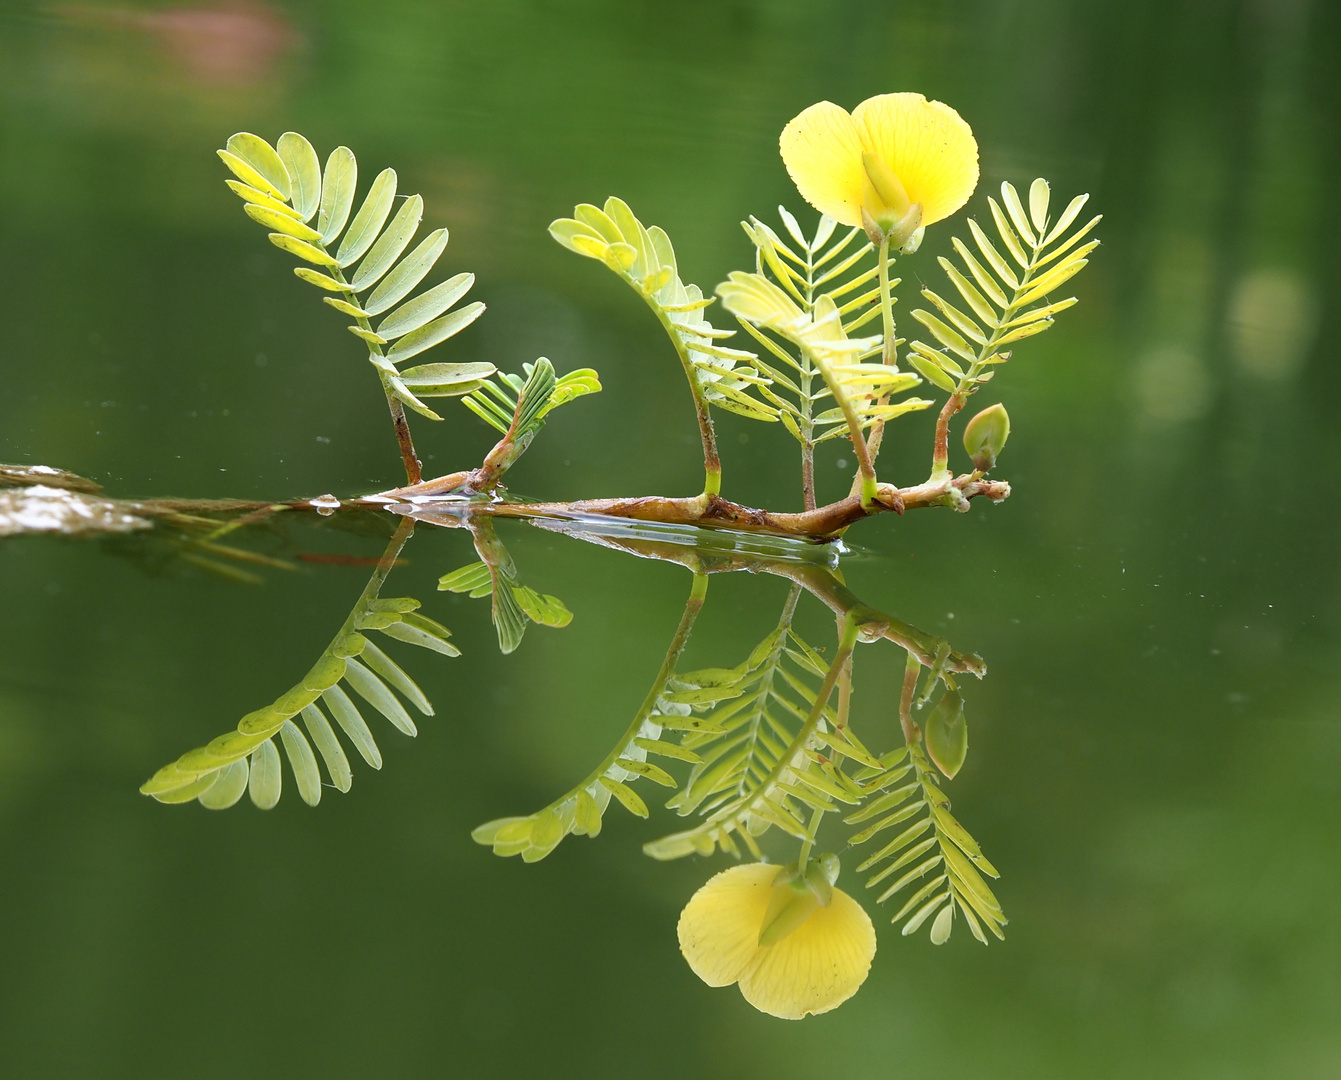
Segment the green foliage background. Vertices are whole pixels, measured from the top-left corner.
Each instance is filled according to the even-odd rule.
[[[419,529],[393,592],[423,597],[465,655],[412,670],[439,708],[414,744],[381,739],[388,766],[314,812],[288,798],[274,813],[171,811],[133,793],[148,771],[286,688],[346,615],[366,572],[331,566],[273,578],[261,591],[179,574],[152,577],[92,546],[25,541],[0,551],[0,1053],[11,1075],[591,1075],[636,1068],[642,1076],[931,1073],[1000,1077],[1323,1077],[1337,1060],[1341,787],[1337,691],[1336,309],[1341,81],[1330,63],[1341,16],[1321,1],[693,3],[291,3],[264,9],[277,59],[229,86],[209,81],[162,27],[163,7],[0,5],[0,459],[70,467],[122,494],[280,496],[370,489],[396,480],[399,462],[359,346],[240,212],[212,152],[231,131],[304,131],[320,150],[351,145],[368,177],[387,164],[426,199],[425,227],[450,226],[445,272],[474,271],[489,314],[452,342],[453,360],[598,368],[606,390],[560,412],[509,480],[518,491],[550,497],[697,491],[701,467],[684,379],[659,330],[612,276],[575,260],[544,234],[551,219],[614,192],[672,235],[685,278],[709,285],[753,257],[737,221],[799,204],[776,155],[776,132],[806,104],[911,88],[953,103],[976,129],[987,191],[1046,174],[1059,197],[1089,189],[1106,240],[1078,287],[1083,302],[988,388],[1008,399],[1014,434],[1000,466],[1016,493],[1003,507],[867,522],[845,574],[857,595],[987,657],[991,676],[967,691],[973,748],[953,794],[1003,877],[1010,938],[982,951],[965,934],[939,950],[881,927],[880,953],[862,993],[831,1016],[787,1026],[694,979],[675,950],[674,918],[711,866],[645,860],[641,822],[613,814],[599,842],[572,840],[538,866],[494,858],[468,838],[478,821],[542,805],[582,776],[629,720],[659,663],[689,584],[682,571],[502,525],[529,585],[563,597],[575,619],[561,634],[535,628],[515,655],[500,657],[482,603],[435,593],[436,577],[474,558],[466,535]],[[775,624],[783,583],[717,578],[685,662],[730,664]],[[720,427],[732,496],[780,508],[800,503],[787,435],[723,416]],[[491,434],[463,414],[420,435],[431,472],[475,464]],[[930,416],[891,428],[880,476],[906,483],[924,475]],[[892,728],[900,665],[860,668],[857,721]],[[383,541],[299,528],[286,550],[376,554]],[[897,267],[905,282],[937,282],[953,223]],[[819,463],[821,498],[847,486],[835,446]],[[828,619],[811,610],[806,640],[822,640]]]

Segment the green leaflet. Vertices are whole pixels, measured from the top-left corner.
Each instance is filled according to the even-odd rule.
[[[320,754],[335,787],[342,793],[349,792],[352,782],[352,772],[345,752],[327,718],[317,705],[313,704],[303,710],[302,716],[312,743]]]
[[[414,195],[406,199],[388,227],[376,240],[360,263],[351,283],[355,292],[363,292],[382,278],[405,250],[422,220],[423,202],[421,195]]]
[[[268,738],[256,748],[251,757],[248,791],[252,802],[260,809],[268,810],[277,805],[282,793],[282,779],[280,758],[273,742]]]
[[[559,406],[586,394],[598,392],[602,389],[597,374],[593,369],[579,369],[566,374],[551,383],[554,372],[549,360],[541,356],[534,364],[523,364],[525,378],[506,374],[485,381],[479,391],[468,394],[462,401],[471,411],[501,432],[509,430],[521,404],[521,395],[526,386],[534,377],[537,381],[529,396],[526,409],[528,417],[518,428],[518,436],[538,431],[547,415]],[[549,374],[536,371],[543,367],[549,367]],[[542,402],[541,395],[546,386],[548,395]]]
[[[323,175],[323,185],[319,207],[318,228],[322,235],[324,244],[328,245],[334,241],[344,229],[351,211],[357,183],[357,163],[354,155],[347,147],[341,146],[335,149],[328,158]]]
[[[407,379],[398,376],[385,362],[400,363],[448,340],[472,323],[486,308],[479,302],[451,310],[475,281],[472,274],[459,274],[407,300],[446,249],[448,230],[434,229],[404,258],[422,219],[424,201],[416,194],[405,199],[394,213],[398,177],[392,168],[378,173],[351,223],[358,174],[357,162],[348,147],[337,147],[321,170],[313,147],[298,133],[286,131],[275,148],[250,132],[234,135],[219,156],[237,178],[227,183],[244,200],[246,213],[268,229],[271,243],[311,265],[294,268],[299,278],[344,298],[327,298],[328,304],[356,321],[348,330],[365,343],[396,416],[402,404],[431,419],[443,419],[424,404],[420,397],[464,395],[478,389],[478,380],[437,379],[443,369],[419,370]],[[369,319],[390,311],[374,331]],[[343,272],[358,263],[348,281]]]
[[[922,294],[937,310],[916,309],[911,314],[935,338],[936,346],[919,341],[910,342],[911,363],[934,385],[950,394],[968,395],[993,376],[989,366],[1003,362],[1011,355],[1001,348],[1049,329],[1054,315],[1076,303],[1075,297],[1039,304],[1082,269],[1098,241],[1075,247],[1101,219],[1097,216],[1075,232],[1067,233],[1089,196],[1073,199],[1056,223],[1049,228],[1050,188],[1041,177],[1030,186],[1028,211],[1013,185],[1002,183],[1001,202],[988,199],[996,237],[995,243],[975,220],[968,223],[977,253],[957,237],[952,242],[960,265],[942,256],[938,263],[972,315],[927,288]],[[948,354],[964,360],[962,369]]]
[[[822,216],[813,239],[806,240],[795,217],[781,206],[778,211],[795,249],[765,223],[753,217],[741,225],[755,247],[756,265],[754,272],[734,271],[715,290],[743,328],[776,359],[756,364],[772,381],[766,395],[784,426],[805,447],[848,434],[846,409],[851,408],[861,429],[931,403],[909,398],[893,409],[887,404],[889,395],[905,392],[920,381],[917,375],[863,360],[881,353],[881,338],[853,336],[879,314],[878,266],[866,266],[876,251],[868,241],[857,243],[862,230],[852,228],[834,240],[835,222]]]
[[[482,302],[474,302],[405,335],[387,350],[386,357],[391,363],[400,363],[450,338],[474,322],[486,310]]]
[[[277,154],[290,180],[290,200],[301,221],[308,222],[317,211],[321,201],[322,176],[319,160],[310,143],[300,134],[290,131],[281,135],[277,143]]]
[[[291,721],[286,721],[280,730],[280,734],[293,771],[296,786],[303,801],[310,806],[315,806],[319,803],[321,795],[321,781],[316,759],[310,744],[296,725]]]
[[[474,274],[464,273],[455,276],[425,292],[399,307],[378,324],[377,333],[389,340],[399,337],[423,326],[430,321],[437,318],[449,309],[470,290],[476,280]]]
[[[389,215],[396,195],[397,177],[395,170],[387,167],[376,177],[359,210],[342,238],[336,254],[340,267],[347,267],[358,261],[376,240]]]
[[[714,328],[702,312],[711,302],[696,285],[684,283],[679,277],[675,254],[667,234],[657,226],[645,227],[621,199],[610,197],[601,209],[591,204],[578,204],[572,217],[551,222],[550,235],[571,251],[603,262],[637,292],[657,316],[675,348],[696,397],[701,396],[710,404],[753,419],[777,420],[777,409],[768,401],[757,396],[757,387],[770,383],[757,366],[754,352],[721,348],[713,342],[735,333]]]
[[[479,389],[483,384],[485,378],[497,370],[490,364],[427,364],[403,370],[400,375],[401,381],[419,397],[459,396]]]
[[[381,281],[368,298],[366,307],[370,315],[377,315],[391,308],[410,292],[432,268],[445,249],[448,241],[448,229],[440,228],[428,234],[414,250],[397,264]],[[468,275],[472,281],[474,275]]]
[[[249,774],[247,759],[243,758],[236,761],[220,770],[213,784],[206,790],[199,794],[198,799],[203,807],[219,810],[229,808],[237,803],[248,788]]]

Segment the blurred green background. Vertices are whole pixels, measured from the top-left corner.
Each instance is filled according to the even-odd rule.
[[[1341,728],[1338,719],[1336,328],[1341,7],[1312,0],[981,0],[859,3],[607,0],[0,4],[0,460],[61,466],[100,480],[110,493],[274,498],[363,491],[397,482],[398,458],[363,352],[227,192],[214,150],[235,130],[304,132],[323,154],[342,141],[357,152],[365,178],[389,163],[452,235],[443,270],[474,269],[490,313],[450,345],[451,359],[598,367],[606,391],[557,413],[512,485],[544,498],[696,491],[702,472],[680,368],[651,318],[615,279],[547,238],[548,220],[616,192],[675,239],[683,277],[708,287],[753,259],[738,220],[801,205],[776,155],[776,133],[806,104],[912,89],[953,104],[976,130],[984,174],[971,214],[1003,180],[1051,179],[1056,201],[1089,190],[1105,243],[1076,285],[1082,304],[1025,347],[989,388],[1009,405],[1015,432],[1000,468],[1016,492],[1005,505],[873,521],[854,530],[843,572],[863,599],[985,656],[991,675],[967,690],[973,752],[953,788],[956,810],[1001,870],[1009,938],[984,950],[962,931],[939,950],[886,924],[868,984],[839,1011],[795,1025],[771,1019],[690,974],[674,942],[677,911],[720,861],[654,865],[638,845],[675,826],[664,810],[644,824],[614,809],[600,840],[571,839],[534,867],[496,858],[468,839],[475,823],[540,807],[586,772],[635,711],[678,619],[688,574],[515,525],[501,528],[530,585],[563,597],[576,617],[562,633],[534,627],[517,654],[498,655],[484,604],[434,592],[436,576],[473,559],[465,534],[420,528],[391,587],[455,629],[462,659],[408,658],[439,710],[415,743],[382,733],[386,767],[311,811],[290,794],[273,813],[161,807],[135,792],[151,771],[290,686],[342,621],[367,572],[321,565],[250,588],[172,567],[148,574],[131,547],[30,539],[0,543],[0,1073],[8,1077],[235,1076],[638,1076],[1333,1077],[1340,1071]],[[786,589],[779,581],[716,577],[686,664],[735,664],[772,625]],[[794,453],[784,433],[724,416],[727,495],[759,505],[796,507]],[[900,657],[885,645],[859,652],[855,722],[876,743],[892,740]],[[430,472],[470,466],[490,443],[484,427],[449,401],[449,423],[415,426]],[[881,477],[911,484],[926,475],[931,417],[912,416],[886,444]],[[381,541],[296,524],[272,549],[377,554]],[[934,280],[958,218],[899,265],[906,288]],[[818,465],[822,497],[846,487],[836,448]],[[812,602],[802,620],[816,640],[831,623]]]

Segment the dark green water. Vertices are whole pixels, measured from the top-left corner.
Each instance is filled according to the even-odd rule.
[[[248,587],[177,567],[156,574],[101,544],[28,538],[0,545],[0,1074],[17,1077],[223,1076],[593,1076],[1334,1077],[1340,1069],[1341,750],[1334,397],[1338,147],[1337,9],[1308,0],[1238,3],[402,3],[250,6],[224,22],[165,18],[166,6],[5,4],[0,15],[0,460],[64,466],[116,493],[277,498],[363,491],[397,482],[399,465],[375,383],[354,343],[227,193],[214,151],[233,130],[304,131],[322,152],[340,141],[426,197],[426,223],[452,228],[446,270],[474,269],[490,313],[451,345],[452,359],[597,367],[607,389],[558,413],[511,479],[515,490],[551,498],[697,490],[701,472],[683,375],[653,321],[621,284],[545,236],[548,220],[616,192],[675,239],[683,275],[708,287],[753,258],[735,222],[797,199],[775,153],[779,128],[806,104],[911,88],[951,103],[972,123],[983,152],[982,200],[1003,179],[1051,178],[1057,198],[1089,190],[1105,242],[1075,288],[1083,300],[993,383],[1015,422],[1001,472],[1015,487],[1006,504],[881,519],[854,529],[843,571],[857,595],[988,660],[989,678],[966,689],[973,741],[954,804],[1000,870],[1008,940],[984,950],[961,932],[941,949],[885,923],[869,982],[835,1014],[788,1025],[697,981],[675,947],[676,916],[721,859],[654,864],[639,845],[676,826],[664,810],[646,824],[613,809],[599,841],[571,838],[539,865],[496,858],[468,837],[481,820],[536,809],[583,776],[627,723],[658,667],[690,584],[686,572],[505,522],[500,528],[530,585],[563,598],[576,617],[565,631],[532,628],[518,653],[499,656],[483,603],[435,592],[436,576],[474,559],[466,534],[419,527],[393,585],[455,631],[461,659],[405,658],[439,708],[415,741],[382,734],[386,766],[311,811],[289,793],[274,812],[160,806],[135,791],[154,769],[285,690],[322,649],[360,591],[367,571],[319,564]],[[765,576],[715,576],[687,664],[733,664],[773,624],[787,587]],[[728,417],[720,421],[729,495],[757,505],[796,506],[793,450],[782,433]],[[859,653],[854,723],[891,740],[901,656],[884,646]],[[450,401],[447,424],[415,426],[431,472],[470,466],[490,444],[486,430]],[[914,416],[887,443],[881,477],[912,484],[925,474],[931,420]],[[294,524],[264,550],[376,555],[382,543],[312,524]],[[899,266],[905,281],[934,280],[954,222]],[[820,462],[821,497],[846,487],[834,452]],[[802,619],[817,640],[833,623],[811,602]]]

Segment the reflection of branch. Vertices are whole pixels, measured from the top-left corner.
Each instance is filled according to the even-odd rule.
[[[939,663],[942,670],[983,677],[987,671],[981,657],[955,652],[947,641],[863,603],[840,579],[829,564],[805,557],[817,549],[793,544],[793,552],[780,546],[773,556],[722,548],[708,548],[677,543],[667,529],[667,540],[645,532],[636,536],[618,522],[609,523],[613,527],[603,530],[601,522],[589,519],[570,526],[564,521],[541,519],[533,523],[543,528],[645,557],[684,565],[696,573],[708,574],[740,571],[771,574],[802,586],[841,618],[853,613],[859,618],[861,639],[868,642],[883,637],[908,651],[929,668]],[[417,513],[417,520],[435,521],[431,514]]]

